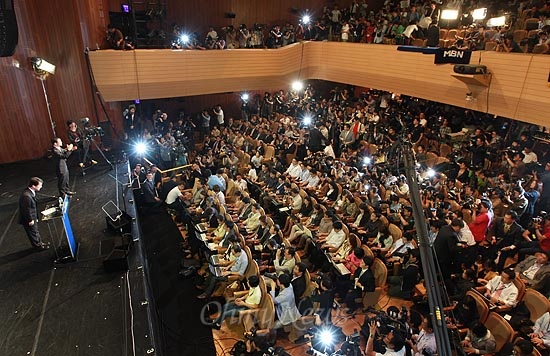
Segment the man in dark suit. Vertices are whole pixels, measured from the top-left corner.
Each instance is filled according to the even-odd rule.
[[[36,197],[36,193],[42,188],[43,180],[37,177],[32,177],[29,182],[28,187],[24,190],[19,199],[19,223],[23,226],[31,244],[35,249],[40,250],[48,249],[49,244],[43,243],[38,229],[38,215]]]
[[[156,207],[161,205],[162,201],[159,196],[154,183],[153,177],[153,173],[149,171],[146,175],[146,180],[141,186],[143,197],[143,205],[147,207]]]
[[[345,296],[344,301],[348,309],[347,314],[353,314],[358,307],[358,305],[355,300],[361,298],[364,292],[373,292],[375,289],[375,278],[371,269],[374,259],[370,256],[364,256],[360,263],[359,268],[356,269],[349,284],[350,289]]]
[[[518,223],[519,218],[516,212],[511,210],[506,212],[503,218],[499,218],[495,219],[492,229],[492,237],[491,241],[492,247],[492,257],[496,259],[498,255],[497,271],[502,271],[507,258],[513,256],[518,252],[518,248],[522,244],[523,238],[523,228]]]
[[[312,306],[307,297],[302,300],[302,299],[307,287],[307,283],[305,274],[306,270],[306,265],[302,262],[295,264],[293,269],[293,273],[291,282],[295,298],[295,302],[301,315],[306,315],[308,308],[310,311]]]
[[[76,192],[71,191],[69,187],[69,172],[67,164],[67,159],[71,154],[78,147],[71,145],[73,144],[68,144],[64,150],[63,145],[61,138],[56,137],[52,139],[53,150],[52,151],[56,169],[56,173],[58,180],[58,187],[61,198],[67,195],[74,195]]]
[[[433,246],[443,279],[445,281],[451,278],[451,274],[460,267],[455,265],[456,261],[456,257],[461,245],[458,239],[458,233],[464,227],[464,222],[460,219],[454,219],[450,224],[442,227],[436,237]]]

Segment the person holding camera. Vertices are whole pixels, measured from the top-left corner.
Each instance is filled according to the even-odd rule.
[[[275,273],[278,275],[284,274],[282,273],[292,274],[294,267],[296,263],[295,258],[295,251],[294,247],[290,246],[286,246],[282,244],[276,253],[274,261]],[[280,255],[282,250],[283,256]]]
[[[406,353],[405,342],[403,338],[400,334],[393,331],[394,330],[389,331],[387,335],[383,336],[382,341],[386,348],[385,352],[383,353],[376,352],[374,349],[374,340],[376,336],[377,330],[377,322],[373,319],[369,324],[369,339],[368,337],[365,353],[366,356],[404,356]]]
[[[271,286],[270,294],[276,309],[276,319],[272,329],[273,331],[296,321],[301,316],[296,306],[293,288],[291,282],[291,277],[289,274],[283,273],[275,281],[272,279],[263,279]],[[276,292],[278,287],[278,293]]]
[[[412,356],[421,356],[425,355],[428,356],[437,354],[437,346],[433,329],[432,322],[431,318],[425,316],[422,320],[421,329],[418,334],[412,335],[411,339],[406,340],[407,344],[411,347]]]
[[[63,148],[63,141],[59,138],[56,137],[52,139],[53,150],[52,150],[58,181],[58,186],[59,192],[61,197],[65,198],[65,195],[73,195],[76,193],[70,190],[69,185],[69,172],[67,164],[67,159],[73,151],[77,149],[77,146],[73,146],[73,144],[66,145],[66,148]]]

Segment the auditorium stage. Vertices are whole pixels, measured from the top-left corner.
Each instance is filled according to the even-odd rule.
[[[0,315],[4,316],[0,328],[0,355],[120,355],[145,354],[157,345],[166,344],[160,349],[154,349],[151,354],[176,355],[193,355],[197,349],[201,355],[215,355],[211,330],[204,325],[194,326],[195,322],[199,323],[194,297],[196,290],[177,279],[178,249],[180,233],[164,211],[154,218],[158,228],[145,228],[146,238],[155,238],[151,243],[134,243],[132,248],[136,253],[130,264],[130,270],[106,273],[103,267],[103,260],[112,249],[112,237],[118,234],[108,231],[102,206],[109,201],[116,203],[118,189],[119,206],[134,217],[133,204],[127,201],[124,207],[121,191],[122,183],[127,182],[127,163],[117,161],[115,155],[108,153],[107,157],[114,163],[114,170],[100,157],[95,158],[99,163],[82,176],[72,160],[70,186],[77,194],[71,199],[69,213],[73,232],[80,245],[77,263],[53,264],[56,256],[53,248],[42,252],[32,250],[22,227],[18,223],[18,198],[32,175],[44,178],[44,186],[38,199],[40,211],[57,195],[57,181],[52,160],[45,159],[1,165],[0,174],[0,290]],[[150,307],[156,303],[146,292],[149,287],[163,289],[151,291],[158,299],[159,313]],[[43,240],[50,241],[47,225],[41,221],[39,227]],[[139,258],[141,247],[147,247],[147,262]],[[149,267],[152,273],[149,280],[143,278],[144,273]],[[157,322],[163,325],[159,334],[152,325]]]

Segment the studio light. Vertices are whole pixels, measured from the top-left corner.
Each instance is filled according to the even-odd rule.
[[[34,71],[38,76],[41,82],[43,93],[46,103],[48,115],[54,137],[57,136],[55,128],[55,123],[52,116],[51,107],[44,82],[48,75],[53,75],[55,72],[56,66],[40,57],[31,57],[31,63]]]
[[[306,15],[303,16],[302,19],[303,24],[307,24],[305,25],[309,24],[311,20],[310,16],[306,14]]]
[[[143,142],[139,142],[135,144],[135,150],[136,154],[140,155],[144,155],[147,151],[147,145]]]
[[[31,57],[31,62],[36,73],[41,75],[48,74],[55,74],[56,66],[39,57]]]
[[[184,34],[182,35],[181,36],[181,41],[184,45],[185,44],[189,43],[190,39],[189,35],[185,34]]]
[[[477,8],[479,9],[475,9],[472,13],[472,16],[473,20],[480,20],[485,19],[485,18],[487,14],[487,8]]]
[[[244,101],[248,101],[249,99],[249,95],[248,93],[244,93],[241,95],[241,99]]]
[[[303,83],[300,81],[294,81],[292,84],[292,89],[295,91],[301,91],[303,88]]]
[[[502,16],[498,17],[490,18],[487,22],[487,27],[497,27],[504,26],[506,23],[506,16]]]
[[[458,10],[450,9],[443,9],[441,13],[441,19],[444,20],[456,20],[458,17],[459,12]]]

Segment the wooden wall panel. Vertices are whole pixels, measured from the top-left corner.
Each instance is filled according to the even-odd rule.
[[[395,46],[326,42],[308,42],[289,46],[276,50],[177,51],[165,50],[146,50],[131,52],[98,51],[93,53],[92,60],[96,78],[107,100],[130,99],[124,96],[131,84],[126,76],[122,83],[116,83],[110,63],[116,58],[115,68],[122,62],[128,65],[138,65],[135,69],[138,74],[136,85],[142,98],[187,96],[278,87],[285,88],[300,75],[304,79],[319,79],[380,89],[405,94],[542,125],[549,125],[545,113],[550,112],[550,90],[547,86],[548,71],[550,67],[550,56],[488,52],[475,53],[472,62],[478,63],[480,55],[482,64],[486,65],[493,74],[490,88],[476,85],[468,85],[452,76],[453,65],[433,65],[433,55],[397,51]],[[472,92],[476,101],[465,101],[466,92]],[[135,54],[138,60],[131,60]]]
[[[84,56],[85,43],[91,42],[97,33],[88,27],[87,21],[99,16],[101,0],[89,0],[85,2],[77,2],[70,0],[42,1],[21,0],[15,2],[19,33],[19,42],[16,52],[12,57],[0,58],[0,131],[0,162],[9,162],[40,157],[49,149],[52,132],[47,112],[47,108],[40,83],[33,72],[30,63],[30,57],[35,56],[43,57],[57,66],[56,74],[47,78],[45,84],[51,105],[52,115],[57,127],[57,133],[62,137],[66,137],[65,122],[70,119],[85,117],[95,118]]]

